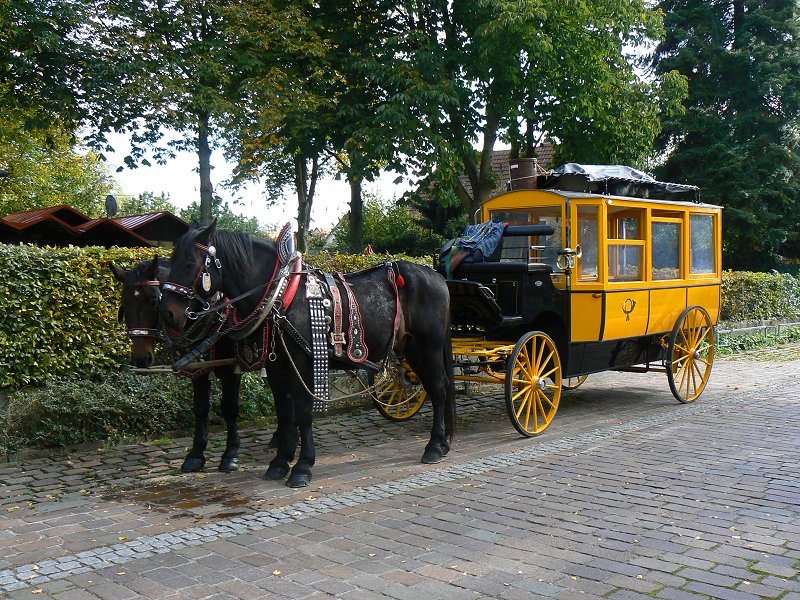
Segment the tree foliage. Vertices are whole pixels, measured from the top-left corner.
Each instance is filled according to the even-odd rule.
[[[426,3],[402,2],[398,4],[399,45],[406,60],[405,69],[397,69],[407,89],[414,91],[418,113],[431,141],[423,166],[434,173],[439,188],[454,189],[469,215],[496,187],[490,161],[496,141],[508,141],[523,155],[531,155],[537,142],[546,136],[558,144],[561,159],[590,162],[623,162],[638,166],[648,157],[658,126],[657,111],[660,105],[673,107],[681,92],[681,78],[671,73],[648,81],[637,75],[633,53],[661,33],[660,15],[644,1],[593,0],[588,2],[553,2],[530,0],[521,5],[500,0],[467,0],[455,3],[441,2]],[[458,176],[464,173],[468,187]],[[481,149],[473,149],[480,139]]]
[[[8,174],[0,179],[0,215],[64,204],[68,204],[90,216],[104,216],[103,201],[108,193],[117,193],[118,188],[106,164],[98,155],[84,150],[80,152],[73,147],[73,135],[58,129],[26,129],[23,122],[0,116],[0,164]]]
[[[800,128],[800,56],[797,2],[789,0],[734,0],[707,2],[700,0],[670,0],[659,3],[666,16],[667,36],[657,50],[655,65],[657,73],[677,70],[688,79],[689,89],[685,114],[667,115],[658,146],[669,155],[657,173],[663,178],[700,185],[704,201],[725,206],[723,250],[725,267],[758,270],[779,266],[779,255],[800,256]]]
[[[371,194],[366,194],[363,224],[363,242],[375,252],[393,254],[403,253],[414,256],[429,256],[444,243],[445,239],[430,229],[424,228],[416,223],[416,215],[408,205],[394,201],[387,201]],[[335,248],[342,251],[348,250],[351,237],[348,230],[350,225],[349,220],[343,219],[334,232]]]

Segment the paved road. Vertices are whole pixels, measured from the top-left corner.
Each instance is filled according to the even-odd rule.
[[[662,374],[600,373],[564,398],[554,424],[538,438],[520,439],[508,421],[499,389],[460,398],[460,429],[449,457],[437,466],[419,465],[431,418],[424,411],[408,423],[394,425],[371,412],[320,419],[317,429],[318,461],[311,486],[299,491],[261,479],[272,453],[265,448],[270,432],[246,431],[240,473],[221,474],[212,469],[220,454],[223,436],[216,437],[206,474],[182,475],[177,472],[188,438],[165,445],[128,445],[0,466],[0,597],[73,599],[182,598],[448,598],[651,598],[800,599],[800,345],[716,362],[709,387],[695,405],[676,404]]]

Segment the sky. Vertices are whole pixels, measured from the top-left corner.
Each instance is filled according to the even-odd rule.
[[[106,154],[110,168],[125,195],[135,196],[148,191],[156,194],[165,193],[177,208],[184,208],[193,201],[199,200],[199,176],[197,172],[197,155],[189,152],[180,153],[165,165],[142,166],[133,170],[123,167],[123,171],[115,172],[117,168],[124,165],[123,159],[129,151],[129,144],[124,137],[111,135],[108,140],[117,152]],[[252,184],[241,190],[234,192],[219,185],[232,174],[233,165],[225,162],[221,152],[213,152],[212,157],[212,182],[218,195],[229,202],[232,210],[249,218],[256,217],[263,226],[275,225],[279,227],[291,220],[296,230],[297,203],[293,193],[276,206],[268,206],[259,184]],[[350,192],[348,184],[343,180],[326,179],[319,183],[312,208],[311,228],[329,229],[347,212]],[[371,191],[386,199],[398,197],[408,189],[407,185],[394,185],[395,173],[385,173],[377,182],[366,184],[365,191]]]

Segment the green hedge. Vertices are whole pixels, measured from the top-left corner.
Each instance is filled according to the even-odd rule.
[[[153,249],[96,248],[58,248],[0,244],[0,389],[17,389],[29,385],[41,385],[50,378],[89,378],[126,364],[128,360],[129,344],[123,327],[115,322],[121,288],[106,266],[111,260],[127,268],[154,255]],[[800,279],[787,274],[724,272],[723,277],[723,297],[721,320],[800,319]],[[397,257],[430,265],[429,257],[415,258],[383,254],[353,255],[323,252],[307,258],[310,264],[328,271],[352,271],[372,266]]]
[[[725,271],[722,280],[722,303],[720,319],[726,321],[775,320],[800,320],[800,278],[787,274]]]
[[[106,266],[111,260],[127,268],[154,255],[153,249],[97,248],[58,248],[0,244],[0,389],[17,388],[27,385],[40,385],[52,377],[90,377],[128,362],[129,345],[124,328],[115,321],[122,288]]]

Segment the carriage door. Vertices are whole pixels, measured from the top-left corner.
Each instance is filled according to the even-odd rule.
[[[570,305],[570,338],[572,342],[598,341],[600,338],[603,313],[602,281],[600,277],[600,240],[601,230],[599,226],[601,210],[599,201],[578,201],[574,199],[571,202],[571,220],[570,243],[572,247],[580,246],[583,255],[576,260],[576,267],[571,276]]]

